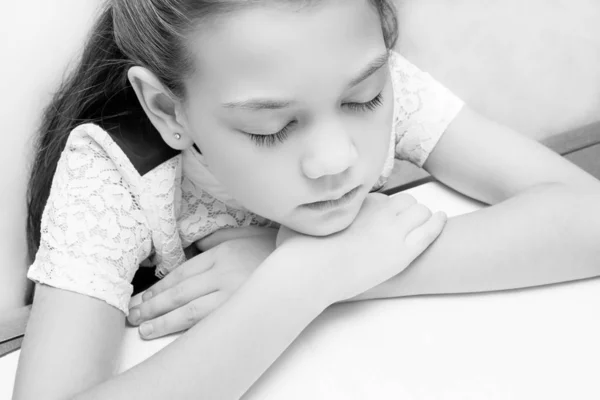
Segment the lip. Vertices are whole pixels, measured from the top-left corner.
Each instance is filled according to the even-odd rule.
[[[348,203],[354,199],[359,191],[362,185],[359,185],[336,199],[327,200],[304,204],[300,207],[316,210],[324,210],[339,207],[344,205]]]

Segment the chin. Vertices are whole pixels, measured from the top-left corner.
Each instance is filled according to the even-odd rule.
[[[297,214],[287,221],[280,221],[279,223],[296,232],[306,235],[319,237],[328,236],[342,231],[348,228],[354,221],[360,212],[363,203],[368,193],[364,194],[361,193],[359,198],[350,207],[331,212],[317,213],[313,215],[307,215],[304,213]]]
[[[303,222],[297,226],[287,226],[291,229],[303,234],[313,236],[328,236],[343,231],[351,225],[356,218],[357,212],[355,213],[351,213],[340,215],[330,218]]]

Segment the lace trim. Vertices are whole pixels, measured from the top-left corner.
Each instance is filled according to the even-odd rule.
[[[108,263],[103,266],[86,264],[86,259],[71,259],[66,255],[59,253],[50,255],[43,259],[51,261],[36,261],[30,268],[26,277],[32,281],[65,290],[89,296],[103,301],[119,309],[127,316],[128,314],[129,303],[133,290],[132,285],[121,277],[108,272],[113,266]]]

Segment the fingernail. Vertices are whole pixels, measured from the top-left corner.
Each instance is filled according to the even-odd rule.
[[[134,309],[130,311],[130,320],[132,323],[136,323],[139,321],[141,314],[139,310],[140,309]]]
[[[153,295],[153,293],[149,290],[145,292],[142,296],[142,300],[145,301],[149,300]]]
[[[153,327],[151,323],[145,323],[140,326],[140,331],[143,336],[150,336],[153,332]]]

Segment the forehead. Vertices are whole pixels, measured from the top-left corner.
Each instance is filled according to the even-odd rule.
[[[368,0],[321,0],[304,7],[296,7],[267,2],[260,6],[247,7],[203,22],[189,38],[190,50],[197,70],[190,79],[192,85],[202,85],[203,89],[216,88],[242,90],[249,88],[302,84],[308,79],[317,84],[320,79],[331,83],[332,76],[339,80],[350,79],[375,57],[386,50],[379,15]]]

